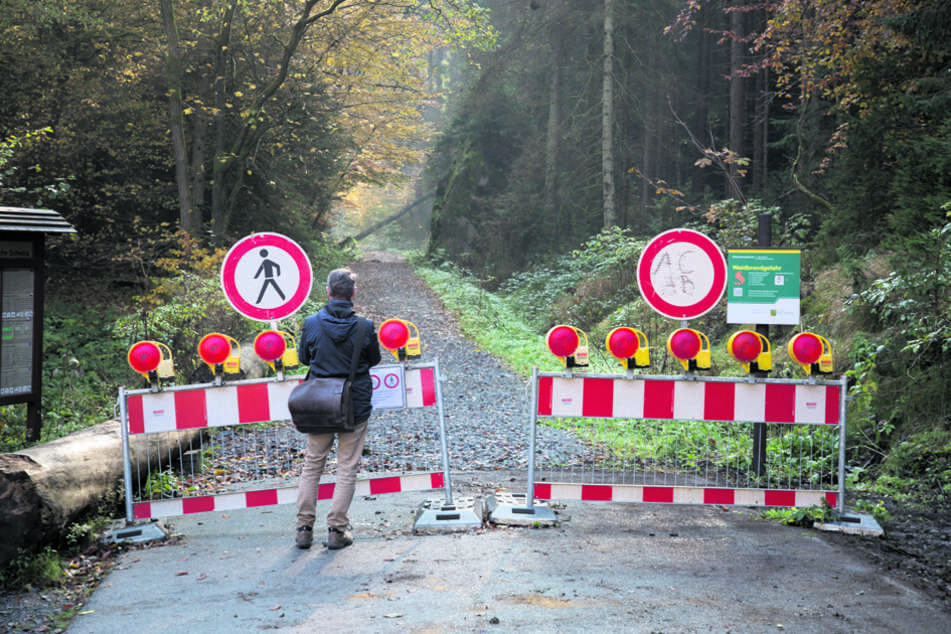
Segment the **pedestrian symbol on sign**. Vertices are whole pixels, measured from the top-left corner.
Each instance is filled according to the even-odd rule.
[[[282,301],[286,299],[284,294],[273,277],[281,277],[280,265],[272,260],[267,259],[268,253],[267,249],[261,249],[259,254],[262,258],[262,262],[257,272],[254,277],[255,280],[263,273],[265,278],[260,290],[260,292],[255,303],[260,304],[268,287],[272,285]]]

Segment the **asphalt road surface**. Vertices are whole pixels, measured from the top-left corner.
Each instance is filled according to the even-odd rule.
[[[293,546],[294,510],[292,505],[176,517],[168,544],[125,553],[67,630],[72,634],[265,631],[308,632],[595,632],[890,632],[951,632],[949,608],[880,572],[841,542],[815,530],[786,526],[760,518],[761,509],[579,502],[553,505],[559,524],[546,528],[498,526],[460,530],[452,526],[414,533],[416,513],[424,502],[443,501],[442,492],[415,492],[356,498],[351,510],[356,544],[341,551],[328,551],[317,542],[309,551]],[[506,474],[454,474],[454,502],[471,500],[474,510],[499,487],[523,492]]]

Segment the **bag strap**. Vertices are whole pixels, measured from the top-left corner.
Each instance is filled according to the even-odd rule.
[[[359,360],[360,353],[362,349],[362,344],[366,322],[366,320],[359,317],[357,317],[357,325],[352,339],[353,347],[353,351],[350,368],[349,379],[352,383],[354,379]]]

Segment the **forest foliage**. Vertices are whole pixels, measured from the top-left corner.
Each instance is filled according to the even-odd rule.
[[[285,233],[305,246],[319,272],[354,254],[338,233],[341,211],[371,205],[392,213],[398,187],[414,191],[407,199],[431,199],[427,256],[518,302],[527,325],[542,332],[557,319],[595,330],[619,320],[658,321],[639,301],[631,272],[646,239],[680,225],[706,232],[724,248],[751,243],[760,214],[772,218],[772,244],[803,247],[803,327],[828,329],[836,344],[838,365],[855,379],[851,414],[863,451],[854,464],[903,478],[903,448],[951,447],[947,385],[951,379],[948,280],[951,263],[947,202],[951,200],[951,6],[937,0],[765,0],[162,0],[158,2],[5,0],[0,8],[0,205],[55,208],[78,230],[76,236],[48,237],[47,417],[72,421],[79,411],[106,410],[127,369],[116,361],[136,338],[168,338],[186,376],[200,368],[192,360],[197,338],[211,327],[242,338],[254,325],[233,315],[220,294],[215,275],[227,245],[255,230]],[[425,230],[417,213],[389,226],[389,247]],[[714,335],[727,327],[715,313],[704,323]]]
[[[125,263],[105,256],[136,234],[136,220],[146,227],[166,224],[220,247],[252,231],[278,230],[304,243],[322,239],[334,201],[358,183],[404,182],[419,161],[434,130],[425,115],[440,104],[441,65],[432,63],[437,51],[447,51],[451,43],[490,45],[492,36],[479,6],[466,0],[347,0],[288,2],[269,0],[163,0],[153,3],[82,0],[58,3],[14,0],[0,4],[0,82],[5,96],[0,105],[0,135],[18,144],[1,198],[4,205],[56,207],[78,231],[78,240],[51,243],[50,257],[121,276]],[[69,184],[55,201],[40,188],[56,182]]]
[[[811,228],[798,242],[810,246],[820,264],[864,256],[876,248],[905,249],[943,222],[942,204],[951,198],[949,130],[951,7],[933,0],[740,2],[734,1],[614,2],[613,38],[615,111],[613,175],[618,225],[643,236],[700,219],[714,202],[730,199],[780,208],[783,219],[800,218]],[[501,279],[540,260],[576,247],[603,227],[602,103],[603,0],[555,1],[531,3],[488,2],[501,37],[498,48],[482,52],[429,163],[428,184],[436,194],[431,248],[444,250],[479,275]]]
[[[619,275],[630,274],[640,244],[665,229],[686,225],[713,236],[722,247],[745,246],[756,240],[756,215],[767,212],[772,218],[772,245],[803,247],[803,327],[827,332],[834,339],[838,368],[852,378],[853,463],[858,472],[883,466],[903,482],[914,468],[898,476],[912,450],[935,444],[939,453],[951,449],[951,411],[945,389],[949,383],[948,202],[951,198],[951,5],[930,0],[736,2],[695,0],[660,2],[553,2],[489,3],[500,37],[498,48],[483,52],[427,167],[428,184],[436,193],[429,255],[467,268],[484,285],[516,298],[541,329],[560,321],[596,331],[619,315],[646,329],[654,319]],[[609,132],[616,139],[612,173],[605,174],[602,83],[612,82],[616,113]],[[605,7],[613,7],[614,73],[604,77]],[[935,465],[927,490],[951,493],[951,471]],[[609,180],[622,235],[603,228]],[[725,327],[723,318],[706,321],[712,337]]]

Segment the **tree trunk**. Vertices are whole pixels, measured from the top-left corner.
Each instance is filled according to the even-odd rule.
[[[753,179],[752,186],[756,195],[762,196],[766,187],[768,175],[768,138],[769,116],[768,69],[761,69],[756,76],[756,102],[754,132],[753,165]]]
[[[172,0],[161,0],[161,15],[167,41],[168,52],[166,57],[167,79],[169,91],[169,113],[170,133],[173,150],[176,182],[178,191],[180,215],[179,223],[182,230],[190,233],[198,230],[194,217],[188,180],[187,154],[184,136],[182,73],[182,61]]]
[[[45,545],[61,541],[70,525],[89,511],[94,511],[101,501],[121,487],[123,480],[120,422],[113,420],[83,430],[51,442],[35,446],[13,454],[0,454],[0,551],[0,568],[18,555],[18,550],[35,551]],[[178,434],[140,435],[130,436],[130,453],[132,461],[152,459],[150,470],[159,470],[158,457],[175,457],[181,447],[187,447],[201,435],[200,429]]]
[[[213,116],[214,140],[211,192],[211,208],[212,234],[215,239],[215,244],[219,244],[227,232],[227,220],[231,210],[226,207],[225,183],[229,169],[238,159],[234,153],[229,153],[227,146],[227,104],[229,100],[229,84],[228,80],[230,76],[228,60],[231,54],[230,47],[233,19],[237,7],[236,3],[231,3],[222,19],[221,28],[216,39],[214,95],[215,112]]]
[[[710,136],[709,106],[713,96],[711,84],[711,61],[714,54],[714,49],[711,36],[705,31],[709,28],[707,12],[702,12],[699,18],[700,22],[697,27],[696,64],[696,73],[693,79],[697,87],[696,94],[695,119],[692,127],[703,137]],[[695,160],[692,165],[691,176],[691,193],[694,198],[699,198],[704,195],[707,184],[707,172]]]
[[[614,158],[613,135],[615,121],[613,87],[614,75],[613,68],[614,48],[613,37],[614,27],[613,16],[615,0],[604,0],[604,10],[603,79],[602,102],[602,173],[603,195],[603,228],[609,228],[617,225],[614,173]]]
[[[546,135],[544,165],[544,191],[543,214],[541,221],[540,230],[546,234],[550,243],[557,244],[556,235],[561,222],[559,213],[558,180],[558,158],[561,133],[561,114],[560,110],[561,88],[561,76],[563,61],[563,44],[558,28],[557,12],[551,10],[549,32],[551,51],[551,74],[549,79],[548,116],[546,127]]]
[[[383,227],[395,221],[408,213],[422,203],[432,198],[435,193],[430,193],[421,196],[395,213],[363,230],[354,236],[346,238],[338,242],[338,247],[343,247],[349,240],[358,241],[374,233]]]
[[[745,80],[738,72],[744,63],[743,39],[745,35],[744,18],[745,13],[734,10],[731,14],[731,29],[732,33],[731,48],[730,108],[729,148],[738,158],[743,156],[745,152],[744,133],[746,119],[745,96]],[[729,172],[732,182],[739,183],[739,166],[732,161],[729,165]]]

